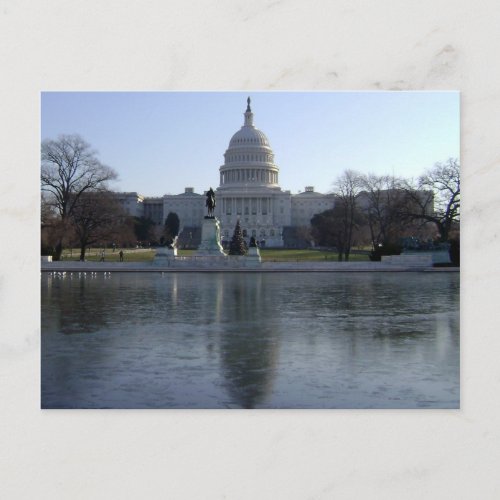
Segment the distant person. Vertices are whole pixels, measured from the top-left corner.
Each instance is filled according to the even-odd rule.
[[[100,261],[103,262],[104,262],[105,258],[105,252],[104,248],[101,252],[101,256]]]
[[[124,255],[122,250],[120,250],[119,255],[119,261],[122,262],[123,262],[123,255]]]

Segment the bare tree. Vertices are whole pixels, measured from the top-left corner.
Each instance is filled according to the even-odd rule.
[[[114,241],[121,247],[126,246],[135,246],[137,242],[137,238],[135,232],[135,218],[128,215],[123,216],[123,221],[118,229],[113,231],[115,239]]]
[[[338,260],[342,261],[347,251],[347,260],[350,253],[350,246],[352,246],[354,235],[359,235],[358,230],[362,223],[362,215],[360,211],[356,209],[354,213],[354,222],[352,230],[346,222],[346,214],[343,205],[335,205],[335,207],[315,215],[311,218],[312,234],[315,240],[321,246],[335,247],[337,251]]]
[[[114,196],[110,192],[98,191],[90,191],[81,194],[78,204],[74,205],[70,216],[69,217],[80,247],[80,260],[84,262],[86,248],[92,244],[99,243],[103,244],[107,241],[116,239],[122,231],[122,226],[125,221],[125,214],[121,206]]]
[[[405,230],[405,219],[402,214],[403,207],[407,206],[407,196],[405,192],[402,188],[403,181],[393,176],[369,174],[361,177],[361,183],[363,190],[359,197],[359,204],[366,215],[367,221],[370,231],[372,244],[374,248],[380,245],[394,245]]]
[[[62,227],[64,227],[68,219],[72,214],[79,202],[83,193],[90,191],[97,191],[105,189],[107,181],[116,179],[117,175],[114,170],[100,162],[91,146],[78,135],[62,135],[56,140],[46,140],[42,142],[41,153],[41,189],[48,194],[61,219]],[[56,246],[55,260],[59,260],[62,253],[63,241],[62,235]]]
[[[337,223],[342,226],[336,233],[342,235],[342,247],[345,260],[348,261],[353,241],[354,231],[359,222],[359,212],[357,200],[361,190],[361,176],[358,172],[351,170],[346,170],[343,174],[338,177],[334,184],[334,189],[333,193],[336,197],[335,201],[336,211],[335,209]]]
[[[447,241],[451,231],[460,223],[460,166],[457,159],[450,158],[444,163],[436,163],[433,168],[420,177],[417,182],[409,181],[405,182],[404,189],[410,202],[405,211],[408,218],[434,224],[438,227],[441,241]]]

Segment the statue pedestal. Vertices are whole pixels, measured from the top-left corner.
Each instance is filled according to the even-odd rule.
[[[256,262],[260,263],[261,259],[260,252],[258,247],[249,247],[246,255],[246,259],[251,262]]]
[[[220,243],[220,222],[214,217],[205,217],[202,224],[201,238],[201,242],[196,253],[197,256],[226,256]]]
[[[169,266],[171,261],[175,259],[177,255],[177,247],[170,248],[166,246],[162,247],[158,247],[156,250],[155,256],[153,260],[153,265],[158,265]]]

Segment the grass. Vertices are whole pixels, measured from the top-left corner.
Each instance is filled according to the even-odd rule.
[[[338,254],[335,252],[321,250],[307,249],[302,250],[284,249],[261,249],[260,252],[263,261],[338,261]],[[351,254],[349,261],[369,261],[368,255],[364,254]]]
[[[292,249],[260,249],[261,256],[263,262],[276,261],[312,261],[337,261],[337,253],[329,251],[309,249],[300,250]],[[145,249],[124,249],[124,262],[151,262],[155,254],[155,250]],[[78,249],[73,249],[72,251],[68,249],[63,252],[63,260],[68,261],[78,261],[80,253]],[[101,253],[101,249],[91,249],[91,251],[86,253],[86,261],[95,262],[100,261]],[[105,262],[119,262],[119,248],[114,251],[110,250],[106,250],[105,255]],[[350,261],[369,261],[368,255],[364,254],[350,254]],[[193,256],[196,250],[182,250],[178,249],[178,256]]]

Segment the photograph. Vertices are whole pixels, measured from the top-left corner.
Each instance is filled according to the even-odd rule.
[[[460,91],[171,91],[159,92],[41,91],[40,96],[41,123],[40,154],[41,342],[40,409],[460,409]]]

